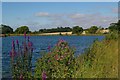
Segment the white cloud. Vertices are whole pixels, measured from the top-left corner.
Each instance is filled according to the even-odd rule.
[[[104,16],[100,14],[86,14],[82,17],[72,18],[70,16],[70,18],[72,21],[74,25],[78,25],[84,27],[84,28],[88,28],[92,26],[93,25],[105,27],[108,27],[110,23],[117,22],[117,17],[108,16]]]
[[[49,13],[45,12],[39,12],[35,14],[35,16],[42,17],[48,17],[49,15]]]
[[[37,29],[36,27],[37,30],[41,28],[49,28],[62,27],[60,26],[65,27],[74,27],[72,26],[76,25],[80,26],[84,28],[88,28],[94,25],[104,27],[109,27],[110,24],[116,22],[117,22],[118,19],[117,16],[105,15],[99,14],[101,13],[87,14],[78,13],[66,14],[52,14],[45,12],[38,12],[40,13],[36,15],[39,19],[40,17],[40,20],[42,20],[42,19],[44,16],[46,20],[51,22],[47,23],[49,22],[47,22],[44,24],[39,24],[34,22],[34,28],[36,25]],[[42,22],[40,21],[40,23]]]
[[[85,16],[84,14],[77,13],[75,14],[70,15],[71,18],[81,18]]]

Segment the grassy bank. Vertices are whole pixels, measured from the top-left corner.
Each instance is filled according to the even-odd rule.
[[[100,42],[99,41],[95,41],[95,43],[84,53],[86,54],[83,54],[76,59],[76,64],[78,67],[77,71],[75,73],[75,77],[80,78],[117,78],[118,76],[118,40],[114,40],[113,39],[109,40],[104,40]]]

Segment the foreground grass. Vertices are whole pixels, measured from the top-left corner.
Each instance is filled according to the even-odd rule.
[[[76,78],[117,78],[118,76],[118,40],[104,40],[100,42],[99,41],[95,41],[95,43],[84,53],[86,54],[83,54],[76,59],[76,64],[78,67],[78,68],[75,73],[76,74],[74,74]]]

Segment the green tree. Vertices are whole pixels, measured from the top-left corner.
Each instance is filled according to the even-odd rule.
[[[93,27],[89,28],[88,32],[92,34],[95,34],[98,29],[98,27],[96,26],[91,26]]]
[[[25,32],[28,33],[30,32],[28,27],[26,26],[22,26],[18,28],[15,30],[15,33],[22,34]]]
[[[120,32],[120,20],[116,23],[111,23],[109,27],[109,30],[112,32],[116,32],[116,31]]]
[[[57,27],[57,28],[45,29],[40,29],[39,32],[42,33],[46,33],[59,32],[69,32],[73,30],[69,27],[63,27],[65,28],[61,27]]]
[[[13,29],[9,26],[1,24],[0,27],[0,33],[4,34],[8,34],[13,33]]]
[[[73,27],[72,34],[81,34],[83,32],[83,28],[78,26],[74,26],[76,27]]]

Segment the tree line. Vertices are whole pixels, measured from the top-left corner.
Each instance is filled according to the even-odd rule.
[[[1,34],[15,34],[13,33],[18,34],[23,34],[24,32],[29,33],[37,34],[38,33],[45,33],[60,32],[72,32],[74,34],[80,34],[84,31],[86,31],[91,34],[95,34],[98,29],[102,29],[101,30],[105,28],[100,28],[96,26],[91,26],[91,27],[87,29],[83,29],[83,28],[79,26],[75,26],[71,28],[69,27],[60,27],[48,29],[40,29],[37,31],[33,31],[35,32],[30,31],[28,26],[22,26],[18,27],[14,32],[13,30],[10,26],[2,24],[0,26],[0,30]],[[111,23],[109,27],[107,28],[111,31],[118,31],[119,33],[120,29],[120,20],[116,23]]]

